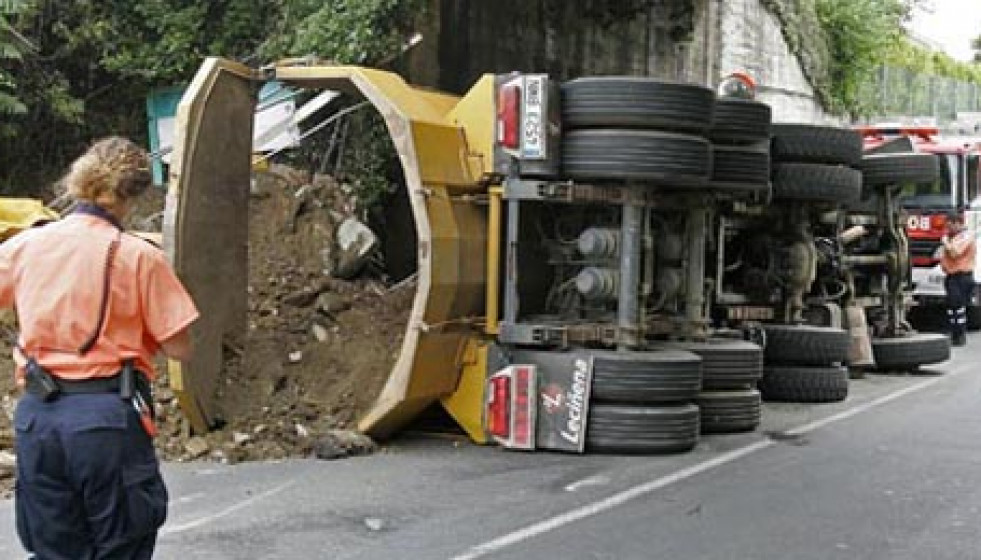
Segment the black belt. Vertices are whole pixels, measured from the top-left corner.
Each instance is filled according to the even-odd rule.
[[[147,376],[142,372],[133,368],[132,360],[128,359],[124,361],[123,368],[111,376],[74,380],[57,377],[30,358],[25,368],[25,382],[27,392],[40,398],[46,402],[54,401],[60,394],[83,394],[116,393],[124,400],[132,400],[137,393],[140,400],[146,403],[152,403],[152,388]]]
[[[118,393],[120,388],[120,376],[117,374],[109,377],[101,377],[76,380],[60,378],[56,378],[57,383],[61,392],[65,394],[83,394],[106,393]]]

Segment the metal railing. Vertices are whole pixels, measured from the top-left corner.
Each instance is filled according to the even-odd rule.
[[[939,126],[948,126],[958,121],[958,114],[969,112],[981,112],[981,84],[916,72],[904,68],[883,66],[863,88],[861,94],[870,106],[879,108],[878,113],[886,118],[895,117],[899,120],[920,119],[930,119]]]

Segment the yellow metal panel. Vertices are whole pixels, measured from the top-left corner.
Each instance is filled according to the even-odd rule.
[[[468,162],[475,177],[481,177],[493,172],[493,159],[495,140],[496,120],[495,79],[494,75],[484,75],[468,92],[450,114],[451,122],[466,131],[466,139],[469,150]]]
[[[488,343],[475,339],[469,339],[467,344],[463,360],[463,368],[459,383],[455,391],[450,395],[442,399],[442,406],[466,432],[475,443],[487,443],[488,439],[484,426],[484,405],[486,398],[485,392],[488,373],[487,359],[489,347]]]
[[[416,146],[422,182],[467,187],[475,187],[478,176],[472,176],[467,165],[467,153],[463,131],[454,126],[421,122],[417,122],[412,124],[412,135]]]
[[[432,235],[431,249],[432,255],[432,300],[425,315],[425,320],[430,323],[439,323],[458,318],[476,318],[483,315],[483,299],[485,282],[486,214],[483,209],[472,202],[453,200],[448,192],[440,186],[434,186],[426,204]]]
[[[298,87],[321,88],[362,94],[380,110],[384,107],[396,111],[409,120],[438,123],[446,123],[445,117],[448,106],[446,94],[436,94],[422,89],[409,86],[402,78],[393,73],[353,66],[315,66],[311,67],[287,67],[277,68],[275,75],[276,79]]]
[[[0,242],[38,223],[58,220],[60,217],[58,213],[51,209],[46,207],[42,201],[33,199],[21,198],[0,198]]]
[[[493,335],[499,334],[500,275],[502,218],[502,203],[503,189],[499,186],[494,186],[489,189],[490,196],[488,214],[487,255],[485,301],[485,333]]]

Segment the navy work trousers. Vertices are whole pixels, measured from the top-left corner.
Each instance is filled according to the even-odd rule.
[[[15,505],[17,531],[23,545],[38,560],[69,560],[148,559],[152,556],[158,530],[166,518],[168,497],[151,440],[141,427],[138,416],[128,403],[114,393],[64,395],[47,404],[29,393],[20,400],[15,415],[17,474]]]
[[[974,285],[973,272],[961,272],[949,274],[945,277],[945,287],[947,302],[948,321],[953,342],[963,341],[966,335],[967,325],[967,307],[969,306]]]

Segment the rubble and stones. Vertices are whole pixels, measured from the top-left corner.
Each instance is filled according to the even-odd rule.
[[[225,422],[207,434],[193,434],[181,412],[177,395],[169,386],[162,359],[158,363],[159,378],[154,396],[159,434],[155,443],[163,461],[216,461],[224,463],[306,457],[333,459],[371,453],[377,449],[375,442],[356,431],[356,422],[377,397],[400,351],[415,290],[413,277],[397,283],[376,266],[378,239],[353,214],[352,196],[329,176],[315,176],[284,166],[274,164],[268,172],[255,174],[251,189],[248,335],[242,341],[226,341],[223,380],[217,399]],[[12,413],[19,390],[14,387],[8,335],[15,331],[12,314],[0,315],[0,461],[0,498],[9,497],[13,480],[4,460],[13,457]],[[131,228],[160,223],[156,218],[163,207],[163,192],[155,192],[141,202],[129,222]],[[346,224],[347,246],[345,251],[337,244],[338,226]],[[339,267],[350,276],[344,280],[324,274]]]

